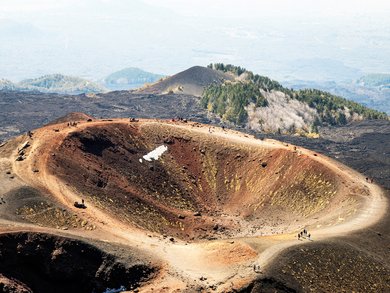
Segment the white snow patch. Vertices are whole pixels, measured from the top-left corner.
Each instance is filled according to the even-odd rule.
[[[162,155],[162,154],[168,150],[168,147],[164,145],[162,145],[158,147],[144,156],[143,155],[143,159],[147,161],[158,160]],[[142,159],[139,159],[140,163],[142,163]]]

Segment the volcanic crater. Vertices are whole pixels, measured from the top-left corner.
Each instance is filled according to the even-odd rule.
[[[366,192],[363,188],[345,193],[339,176],[332,170],[315,159],[317,155],[308,156],[295,147],[272,142],[254,143],[243,136],[233,136],[221,129],[197,130],[200,126],[195,123],[188,127],[181,127],[168,123],[149,122],[145,123],[113,123],[89,126],[68,134],[49,161],[49,171],[75,189],[80,197],[128,224],[160,234],[167,234],[184,239],[225,238],[235,236],[267,235],[291,232],[302,226],[331,224],[335,214],[351,215],[358,203],[353,192]],[[156,160],[146,161],[141,158],[162,144],[169,150]]]

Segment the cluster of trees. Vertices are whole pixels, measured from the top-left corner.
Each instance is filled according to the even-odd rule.
[[[346,109],[352,115],[355,113],[365,119],[386,119],[388,118],[386,113],[377,111],[366,107],[358,103],[330,94],[330,93],[314,89],[306,89],[302,90],[289,92],[291,97],[308,104],[312,108],[316,109],[320,117],[320,121],[319,124],[326,123],[332,125],[343,125],[349,123],[345,113]]]
[[[212,69],[217,70],[224,72],[230,72],[238,76],[239,76],[243,73],[248,71],[246,69],[239,66],[235,66],[230,64],[216,63],[210,63],[207,67]]]
[[[318,133],[318,127],[325,124],[336,125],[342,125],[347,124],[350,116],[357,115],[364,119],[389,119],[386,113],[374,110],[357,103],[331,94],[323,91],[312,89],[307,89],[296,91],[284,87],[279,83],[266,77],[255,74],[241,67],[228,64],[217,63],[208,65],[208,67],[213,69],[232,73],[239,76],[245,73],[245,77],[235,82],[226,82],[222,84],[212,84],[205,89],[201,102],[204,107],[228,121],[241,125],[247,122],[248,115],[245,108],[250,103],[255,103],[257,107],[268,107],[268,100],[261,94],[261,90],[268,92],[274,90],[283,92],[292,98],[305,103],[317,111],[319,118],[312,124],[312,130]]]
[[[216,63],[211,63],[206,67],[216,70],[233,73],[234,75],[239,76],[244,73],[246,74],[245,79],[246,81],[255,83],[256,84],[262,89],[269,91],[272,90],[282,90],[283,86],[276,81],[272,80],[269,78],[265,76],[261,76],[245,69],[239,66],[235,66],[230,64]]]
[[[225,120],[232,122],[238,125],[246,124],[248,115],[245,107],[250,103],[255,103],[257,107],[266,107],[268,103],[267,99],[261,95],[259,86],[253,83],[235,82],[237,83],[227,83],[220,85],[213,84],[206,88],[203,94],[201,101],[202,105],[210,111],[217,114]]]

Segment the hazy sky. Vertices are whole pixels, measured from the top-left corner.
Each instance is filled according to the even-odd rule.
[[[18,80],[50,73],[61,73],[99,79],[121,68],[133,66],[158,73],[172,74],[194,65],[205,65],[211,62],[224,62],[243,66],[258,73],[281,79],[304,78],[351,78],[365,72],[390,72],[390,1],[296,0],[257,1],[253,0],[200,0],[194,1],[172,0],[134,0],[54,0],[0,0],[0,78]],[[313,77],[313,72],[318,72],[317,76]]]

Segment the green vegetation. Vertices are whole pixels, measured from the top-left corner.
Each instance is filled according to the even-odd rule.
[[[344,112],[347,108],[351,114],[355,113],[366,119],[386,119],[388,118],[386,113],[380,112],[366,107],[362,105],[344,98],[336,96],[326,92],[314,89],[306,89],[292,92],[291,97],[308,104],[312,108],[316,109],[320,117],[319,125],[324,122],[333,125],[342,125],[347,124],[348,120]]]
[[[252,72],[238,66],[236,66],[229,64],[225,65],[221,63],[216,63],[214,64],[210,64],[206,67],[216,70],[233,73],[234,75],[239,76],[244,73],[246,74],[245,79],[247,81],[253,82],[254,84],[258,85],[259,89],[268,90],[266,91],[275,90],[282,90],[283,86],[276,81],[270,79],[270,78],[256,74],[253,74]]]
[[[236,83],[226,83],[222,85],[218,85],[214,84],[207,87],[201,100],[202,105],[210,111],[217,114],[227,121],[240,125],[244,124],[247,120],[248,115],[245,108],[250,103],[254,103],[259,107],[264,107],[268,105],[268,101],[261,95],[259,86],[253,83],[243,83],[240,82]]]
[[[238,80],[234,82],[227,81],[221,84],[212,84],[205,89],[200,103],[211,112],[217,114],[225,120],[240,125],[247,123],[248,115],[246,108],[250,103],[254,103],[258,107],[266,107],[270,104],[261,92],[262,91],[270,92],[274,90],[282,92],[290,97],[306,104],[317,111],[318,116],[310,126],[311,131],[318,132],[318,127],[325,124],[334,125],[343,125],[348,123],[352,116],[358,116],[363,119],[387,119],[388,117],[385,113],[370,109],[355,102],[331,94],[320,90],[310,89],[295,91],[285,88],[277,82],[266,77],[255,74],[243,68],[232,65],[225,65],[221,63],[207,65],[208,67],[217,70],[234,74]]]
[[[216,63],[212,63],[207,66],[207,67],[212,69],[217,70],[224,72],[229,72],[239,76],[247,70],[239,66],[235,66],[230,64]]]

